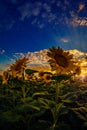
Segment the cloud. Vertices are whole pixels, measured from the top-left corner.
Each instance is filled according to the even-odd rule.
[[[40,2],[34,2],[36,3],[32,4],[31,11],[32,15],[37,16],[39,15],[42,7],[42,3]]]
[[[85,7],[85,5],[83,4],[79,4],[79,7],[78,12],[82,11]]]
[[[3,30],[5,28],[7,30],[12,28],[14,24],[14,23],[18,22],[15,20],[22,21],[24,21],[26,17],[26,19],[32,19],[30,24],[35,25],[41,29],[47,24],[47,23],[52,24],[54,23],[54,27],[55,26],[61,23],[62,22],[63,24],[64,18],[63,16],[62,18],[62,13],[61,13],[61,17],[59,17],[60,14],[57,12],[56,11],[54,8],[58,8],[55,6],[57,6],[56,4],[62,5],[60,4],[62,4],[60,0],[57,2],[56,0],[52,0],[49,2],[42,2],[44,3],[36,1],[32,3],[31,1],[26,2],[28,1],[23,2],[23,0],[22,0],[21,4],[18,5],[16,9],[15,7],[15,11],[18,13],[18,17],[16,20],[15,17],[14,16],[10,16],[12,15],[7,13],[8,16],[5,16],[4,20],[1,22],[0,20],[0,29]],[[16,0],[10,0],[10,3],[14,3],[12,5],[14,4],[21,3]],[[65,0],[66,5],[67,4],[67,0]]]
[[[36,18],[31,22],[31,24],[36,26],[41,29],[45,27],[45,24],[41,22]]]
[[[68,0],[66,0],[64,1],[65,5],[67,5],[68,7],[69,3]]]
[[[69,39],[65,38],[61,38],[60,41],[64,43],[68,43],[69,41]]]
[[[51,6],[49,6],[46,2],[45,4],[44,2],[43,7],[46,11],[47,12],[51,12]]]
[[[78,14],[77,14],[73,11],[70,12],[71,18],[69,22],[68,20],[70,19],[67,19],[67,22],[74,26],[74,27],[79,26],[87,26],[87,17],[79,17]]]
[[[41,15],[42,18],[46,18],[47,17],[47,13],[44,13],[44,11]]]
[[[37,23],[37,18],[33,19],[34,20],[30,23],[33,25]]]
[[[1,48],[0,49],[0,54],[6,53],[5,52],[5,50]]]
[[[83,18],[85,19],[82,19],[79,25],[82,26],[87,26],[87,18]]]
[[[45,27],[44,23],[38,23],[38,27],[41,29],[43,29]]]
[[[53,4],[56,3],[56,0],[51,0],[52,5]]]
[[[87,26],[87,18],[78,18],[80,17],[73,19],[72,24],[75,26]]]
[[[61,6],[61,2],[59,0],[56,4],[57,7],[60,7]]]
[[[50,13],[48,16],[48,22],[51,22],[56,19],[56,14]]]
[[[40,12],[40,8],[36,7],[37,8],[33,8],[32,13],[32,15],[37,16],[38,16]]]
[[[31,17],[31,11],[30,10],[31,4],[30,3],[26,3],[26,4],[21,6],[21,7],[18,8],[19,13],[20,11],[21,16],[20,20],[24,20],[27,16],[27,19],[30,15]]]
[[[80,25],[81,26],[85,26],[83,25],[87,26],[87,24],[86,19],[80,18],[78,16],[79,13],[78,12],[82,11],[85,7],[85,5],[83,4],[79,4],[78,9],[77,15],[73,10],[73,8],[71,12],[70,11],[71,9],[66,7],[69,6],[70,2],[69,4],[68,0],[64,0],[62,3],[61,0],[57,1],[58,0],[51,0],[47,2],[45,1],[41,2],[36,0],[37,1],[31,2],[33,1],[27,1],[29,2],[22,0],[22,2],[18,2],[17,0],[10,0],[10,3],[17,4],[17,8],[16,6],[15,10],[18,14],[17,18],[15,20],[15,17],[10,14],[8,14],[8,11],[4,18],[3,21],[0,21],[0,30],[6,29],[7,30],[12,28],[15,22],[16,23],[18,21],[24,21],[26,19],[30,19],[31,23],[28,23],[34,25],[35,25],[41,29],[45,27],[47,24],[47,23],[52,25],[53,23],[53,28],[55,25],[55,28],[61,24],[65,25],[76,26]],[[11,10],[9,11],[10,13],[11,11]],[[14,7],[13,5],[12,7]],[[22,4],[19,4],[20,3]],[[9,16],[6,16],[7,15]]]
[[[31,16],[38,16],[40,14],[40,10],[42,5],[40,2],[35,2],[33,5],[30,1],[29,3],[26,3],[18,8],[19,13],[20,11],[21,16],[21,20],[25,20],[23,19],[28,18]]]

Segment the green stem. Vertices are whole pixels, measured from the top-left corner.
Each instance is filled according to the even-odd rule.
[[[25,87],[23,84],[22,90],[23,98],[23,102],[25,103],[26,94]]]
[[[60,88],[60,83],[56,82],[56,86],[55,99],[56,106],[55,107],[53,111],[52,109],[53,119],[53,124],[51,128],[51,130],[55,130],[56,126],[56,124],[58,121],[58,117],[57,108],[59,101],[60,90],[61,86]]]

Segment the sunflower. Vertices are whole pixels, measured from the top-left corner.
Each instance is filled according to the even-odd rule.
[[[52,81],[51,79],[51,75],[47,74],[45,74],[43,78],[44,82],[48,83]]]
[[[9,73],[6,71],[3,72],[2,82],[3,84],[7,84],[8,82],[9,77]]]
[[[73,55],[70,55],[69,52],[66,52],[61,49],[63,48],[57,47],[59,48],[55,48],[54,46],[50,49],[49,50],[47,53],[47,55],[48,55],[50,59],[47,61],[50,63],[52,70],[55,70],[59,73],[64,73],[73,71],[74,67],[75,67],[73,61]]]
[[[44,71],[39,71],[38,75],[41,79],[44,75]]]
[[[11,70],[13,74],[13,78],[14,77],[18,74],[20,75],[21,74],[22,75],[23,74],[25,69],[28,62],[28,59],[25,55],[25,57],[17,59],[15,63],[10,66],[10,70]]]

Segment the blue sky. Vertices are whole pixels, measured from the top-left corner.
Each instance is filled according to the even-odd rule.
[[[87,52],[87,0],[0,0],[0,50],[5,50],[4,54],[3,52],[4,57],[5,57],[5,55],[11,56],[13,54],[11,53],[19,52],[38,51],[42,49],[47,49],[53,46],[53,45],[57,47],[58,46],[62,47],[64,49],[77,49],[84,52]],[[0,58],[4,60],[7,58],[5,58]],[[1,56],[2,54],[3,53],[0,53]]]

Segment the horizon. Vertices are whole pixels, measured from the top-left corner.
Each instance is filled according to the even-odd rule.
[[[29,51],[25,53],[21,52],[11,53],[13,54],[7,55],[9,54],[4,51],[6,50],[2,50],[1,54],[0,52],[0,58],[1,56],[0,61],[0,73],[4,71],[5,70],[7,70],[8,66],[8,65],[12,64],[17,60],[15,59],[22,58],[25,54],[25,56],[29,53],[42,52],[40,51],[49,50],[47,49],[42,49],[44,50],[35,51],[31,52]],[[66,50],[62,49],[65,51],[76,51],[80,53],[83,53],[85,55],[86,54],[87,56],[87,53],[85,52],[83,52],[79,50],[75,49],[70,50]],[[4,60],[3,61],[3,59],[4,59]],[[38,63],[39,65],[39,62]],[[30,63],[30,65],[31,65],[31,64]]]

